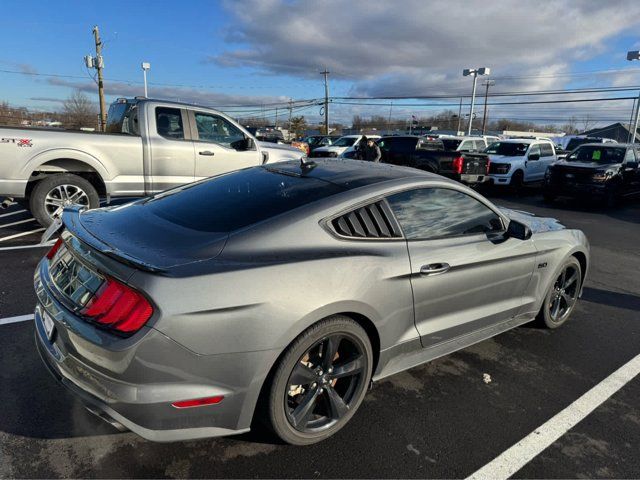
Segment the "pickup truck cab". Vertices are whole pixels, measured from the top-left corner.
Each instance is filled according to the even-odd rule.
[[[466,152],[479,153],[484,152],[488,145],[486,139],[482,137],[460,136],[440,136],[439,138],[443,143],[445,150],[452,151]]]
[[[490,180],[494,185],[511,186],[517,188],[530,183],[542,182],[547,168],[557,160],[554,144],[550,140],[522,139],[499,140],[491,144],[485,151],[489,156],[491,162],[490,167]]]
[[[102,133],[38,129],[0,128],[0,197],[12,198],[26,205],[41,225],[47,225],[68,205],[76,203],[92,208],[99,206],[99,198],[145,196],[208,177],[260,164],[302,158],[304,153],[289,146],[260,142],[245,129],[223,113],[209,108],[180,103],[146,99],[119,99],[110,106],[106,132]]]
[[[431,139],[415,136],[387,136],[380,139],[377,143],[381,150],[382,156],[381,162],[416,168],[445,176],[467,184],[477,184],[482,183],[486,180],[489,167],[488,155],[481,153],[446,151],[441,139]]]
[[[352,152],[355,152],[365,135],[346,135],[341,137],[331,144],[332,145],[317,148],[312,151],[310,157],[318,158],[327,157],[342,157]],[[366,135],[367,139],[372,139],[376,140],[381,137],[378,135]]]

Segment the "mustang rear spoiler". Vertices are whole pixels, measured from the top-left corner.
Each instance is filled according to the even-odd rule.
[[[79,240],[93,249],[104,255],[146,271],[155,272],[164,272],[164,270],[141,260],[111,246],[94,236],[85,228],[80,219],[80,215],[87,208],[79,205],[73,205],[65,208],[61,217],[56,219],[44,233],[40,243],[44,243],[62,227],[66,228],[71,234]]]

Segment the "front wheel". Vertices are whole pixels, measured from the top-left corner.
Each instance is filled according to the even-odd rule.
[[[314,325],[301,334],[289,347],[278,365],[271,384],[268,402],[268,418],[271,430],[286,443],[297,445],[309,445],[328,438],[342,428],[356,412],[366,393],[371,378],[372,362],[372,348],[367,335],[361,326],[348,317],[336,315]]]
[[[30,209],[32,214],[39,223],[44,226],[50,225],[55,218],[61,215],[65,207],[75,204],[79,204],[91,208],[97,208],[99,204],[99,196],[94,186],[88,181],[80,176],[68,173],[50,175],[38,182],[31,193],[29,200]]]
[[[524,175],[522,171],[518,170],[513,173],[510,181],[510,185],[512,189],[513,189],[515,193],[519,193],[522,191],[524,184]]]
[[[582,278],[581,265],[575,257],[571,257],[564,264],[559,274],[549,289],[537,318],[538,322],[543,326],[552,329],[558,328],[566,322],[574,309],[581,288]]]

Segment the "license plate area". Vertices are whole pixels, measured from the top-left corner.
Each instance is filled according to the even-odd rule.
[[[49,314],[44,311],[42,313],[42,320],[45,333],[47,339],[51,342],[55,335],[55,324]]]

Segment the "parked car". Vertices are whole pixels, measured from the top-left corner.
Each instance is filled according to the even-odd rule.
[[[487,141],[482,137],[460,136],[444,136],[439,138],[443,143],[445,150],[449,151],[470,152],[477,152],[482,153],[488,147]]]
[[[310,152],[317,148],[321,147],[330,146],[342,136],[328,135],[313,135],[305,138],[304,141],[309,144]]]
[[[543,194],[546,201],[552,202],[558,197],[583,197],[600,199],[608,206],[613,206],[621,198],[640,195],[640,148],[634,144],[595,143],[582,145],[569,154],[566,160],[557,162],[547,170],[543,187]]]
[[[38,301],[34,318],[36,344],[46,367],[98,415],[151,440],[174,441],[247,432],[254,421],[263,421],[285,442],[301,445],[322,441],[345,426],[359,408],[372,380],[376,381],[536,319],[551,329],[566,323],[580,295],[589,263],[589,245],[582,231],[564,229],[558,222],[498,208],[474,191],[458,183],[426,172],[377,163],[328,159],[314,162],[288,162],[245,169],[191,184],[122,206],[83,211],[77,206],[66,209],[62,217],[66,230],[37,268],[34,281]]]
[[[489,155],[491,163],[489,171],[491,182],[495,185],[519,188],[526,184],[539,183],[543,181],[547,167],[557,160],[553,143],[549,140],[543,140],[516,138],[492,143],[484,152]]]
[[[0,199],[7,197],[24,202],[42,225],[50,224],[54,216],[59,215],[65,205],[76,203],[93,208],[99,206],[99,197],[144,196],[203,178],[246,167],[287,159],[299,159],[304,156],[301,152],[288,146],[259,141],[227,115],[212,109],[180,103],[153,100],[119,99],[109,108],[107,133],[95,133],[63,131],[57,129],[31,129],[0,127]]]
[[[285,142],[284,136],[283,132],[273,127],[265,128],[250,127],[246,127],[246,130],[254,136],[258,140],[263,142],[284,144]]]
[[[289,144],[293,147],[296,148],[305,153],[305,155],[309,155],[311,150],[309,144],[305,141],[294,140]]]
[[[482,183],[486,180],[489,169],[489,163],[488,156],[483,153],[477,153],[453,151],[447,151],[444,146],[445,140],[440,139],[434,140],[416,136],[389,136],[382,138],[377,142],[382,154],[382,162],[396,165],[409,166],[448,177],[467,184],[475,184]]]
[[[311,152],[310,157],[314,158],[331,157],[342,157],[346,154],[349,154],[355,152],[364,136],[362,135],[346,135],[341,137],[329,146],[319,147]],[[379,139],[380,135],[364,135],[369,139]]]

